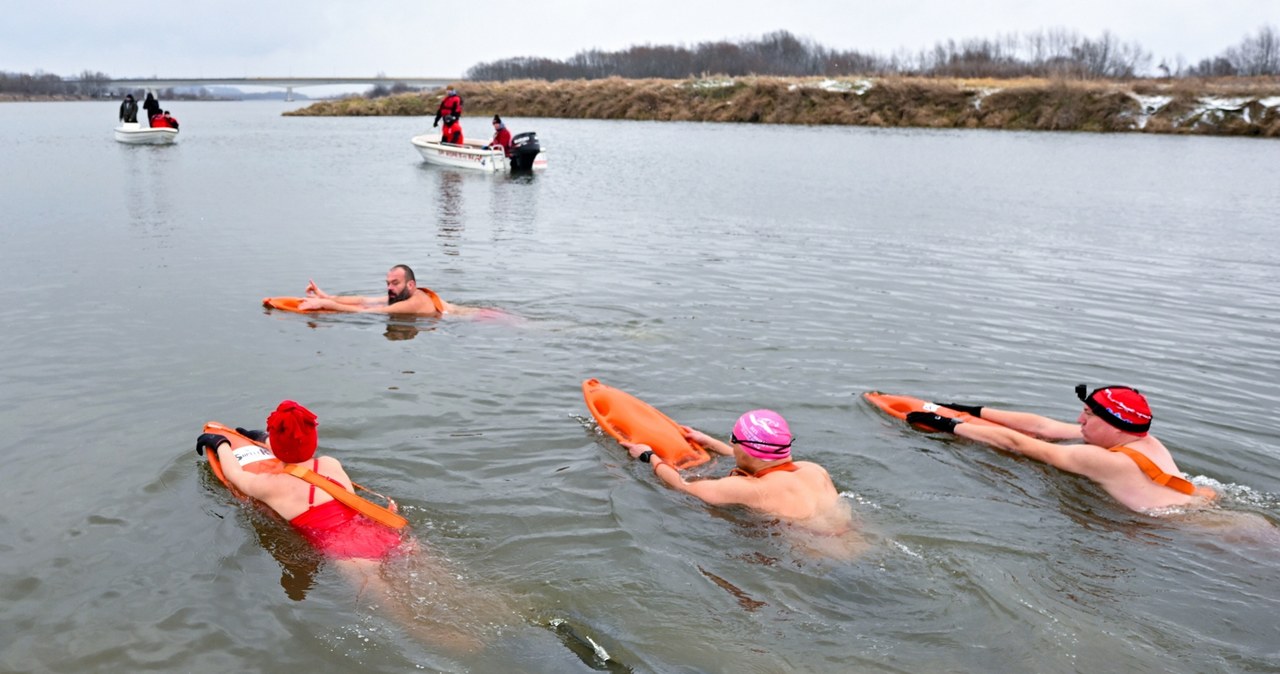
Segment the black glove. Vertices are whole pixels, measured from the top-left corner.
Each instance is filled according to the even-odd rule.
[[[433,128],[438,127],[441,117],[442,116],[438,113],[435,118],[433,122]]]
[[[235,429],[237,433],[259,443],[266,443],[268,439],[268,433],[264,430],[251,430],[240,427],[236,427]]]
[[[217,448],[223,443],[229,443],[228,439],[224,436],[220,434],[210,433],[204,433],[197,438],[196,452],[198,456],[203,456],[206,450],[210,451],[216,454]]]
[[[936,402],[935,400],[934,404],[943,407],[959,412],[967,413],[974,417],[980,418],[983,406],[975,406],[956,403],[950,403]]]
[[[955,433],[955,427],[963,422],[933,413],[927,412],[909,412],[906,417],[906,421],[913,426],[929,431],[933,431]]]

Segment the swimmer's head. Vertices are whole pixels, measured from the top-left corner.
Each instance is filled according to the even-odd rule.
[[[1124,386],[1109,386],[1101,387],[1086,395],[1087,385],[1079,384],[1076,388],[1076,394],[1092,413],[1117,430],[1137,436],[1145,436],[1149,430],[1153,416],[1146,399],[1138,390]]]
[[[787,423],[778,413],[764,408],[744,413],[736,422],[731,435],[731,441],[749,456],[765,461],[772,461],[790,458],[790,449],[793,439]]]
[[[387,286],[388,303],[392,304],[406,300],[413,296],[416,289],[416,281],[413,271],[407,265],[399,264],[389,270],[386,280]]]
[[[280,403],[278,407],[267,419],[267,427],[272,451],[278,459],[287,463],[297,463],[309,460],[314,454],[318,444],[316,416],[301,405],[291,400],[285,400]]]

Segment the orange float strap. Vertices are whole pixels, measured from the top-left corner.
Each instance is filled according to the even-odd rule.
[[[1000,426],[994,422],[950,409],[922,399],[909,396],[886,394],[876,391],[864,393],[864,398],[877,408],[895,418],[905,421],[907,414],[914,412],[927,412],[969,423],[980,425],[987,425]]]
[[[372,520],[394,529],[401,529],[409,523],[403,516],[348,491],[304,466],[296,464],[286,464],[276,458],[251,463],[245,470],[256,473],[285,473],[303,480],[323,490],[332,497]],[[238,438],[243,441],[270,451],[269,447],[219,423],[211,421],[205,424],[203,432]],[[235,495],[242,498],[248,498],[227,480],[216,452],[205,451],[205,456],[215,477]],[[358,484],[352,482],[354,488],[377,494]]]
[[[1197,487],[1191,482],[1181,477],[1168,474],[1164,472],[1152,461],[1145,455],[1138,451],[1125,445],[1107,448],[1108,451],[1122,453],[1129,457],[1140,469],[1149,478],[1158,485],[1164,486],[1187,495],[1196,495]]]
[[[428,295],[432,302],[434,307],[438,313],[443,314],[445,313],[445,305],[442,299],[431,289],[423,287],[417,289]]]
[[[789,460],[788,462],[764,468],[753,473],[740,467],[735,467],[730,473],[731,476],[738,476],[756,478],[760,478],[770,473],[779,471],[786,472],[795,472],[799,470],[799,467]]]
[[[677,469],[683,469],[699,465],[708,461],[711,457],[701,446],[686,439],[680,425],[647,403],[618,389],[606,385],[593,378],[584,381],[582,387],[584,398],[590,412],[602,430],[620,442],[642,443],[650,446],[657,455]]]

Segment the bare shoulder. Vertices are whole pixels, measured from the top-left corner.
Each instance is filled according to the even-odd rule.
[[[824,467],[819,464],[807,461],[798,461],[794,464],[800,469],[796,472],[802,475],[810,476],[815,479],[819,478],[829,482],[830,478],[828,471]]]
[[[1089,444],[1073,444],[1069,445],[1057,445],[1057,458],[1052,463],[1058,467],[1096,480],[1113,476],[1128,469],[1131,462],[1128,458],[1100,446]]]
[[[319,456],[318,459],[319,472],[325,475],[336,479],[340,478],[349,481],[349,479],[342,464],[338,459],[328,456]]]
[[[428,316],[439,314],[431,298],[428,294],[422,292],[418,292],[404,300],[387,306],[388,313],[395,313],[412,314]]]

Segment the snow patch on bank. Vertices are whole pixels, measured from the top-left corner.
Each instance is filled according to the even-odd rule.
[[[687,86],[694,89],[712,89],[733,87],[735,84],[735,80],[731,78],[719,78],[717,79],[709,79],[697,80],[690,82]],[[682,88],[687,85],[681,81],[675,84],[675,88]]]
[[[1141,95],[1130,92],[1129,96],[1137,102],[1140,107],[1140,111],[1135,121],[1136,128],[1140,129],[1144,129],[1152,116],[1173,100],[1173,96],[1163,95]]]
[[[866,79],[860,79],[852,81],[825,79],[815,84],[792,84],[788,86],[788,91],[795,91],[801,88],[815,88],[830,92],[851,93],[860,96],[864,94],[874,86],[873,81]]]
[[[984,99],[1003,90],[1000,88],[992,88],[986,87],[984,88],[978,88],[975,92],[971,103],[975,110],[981,110],[981,106]]]

